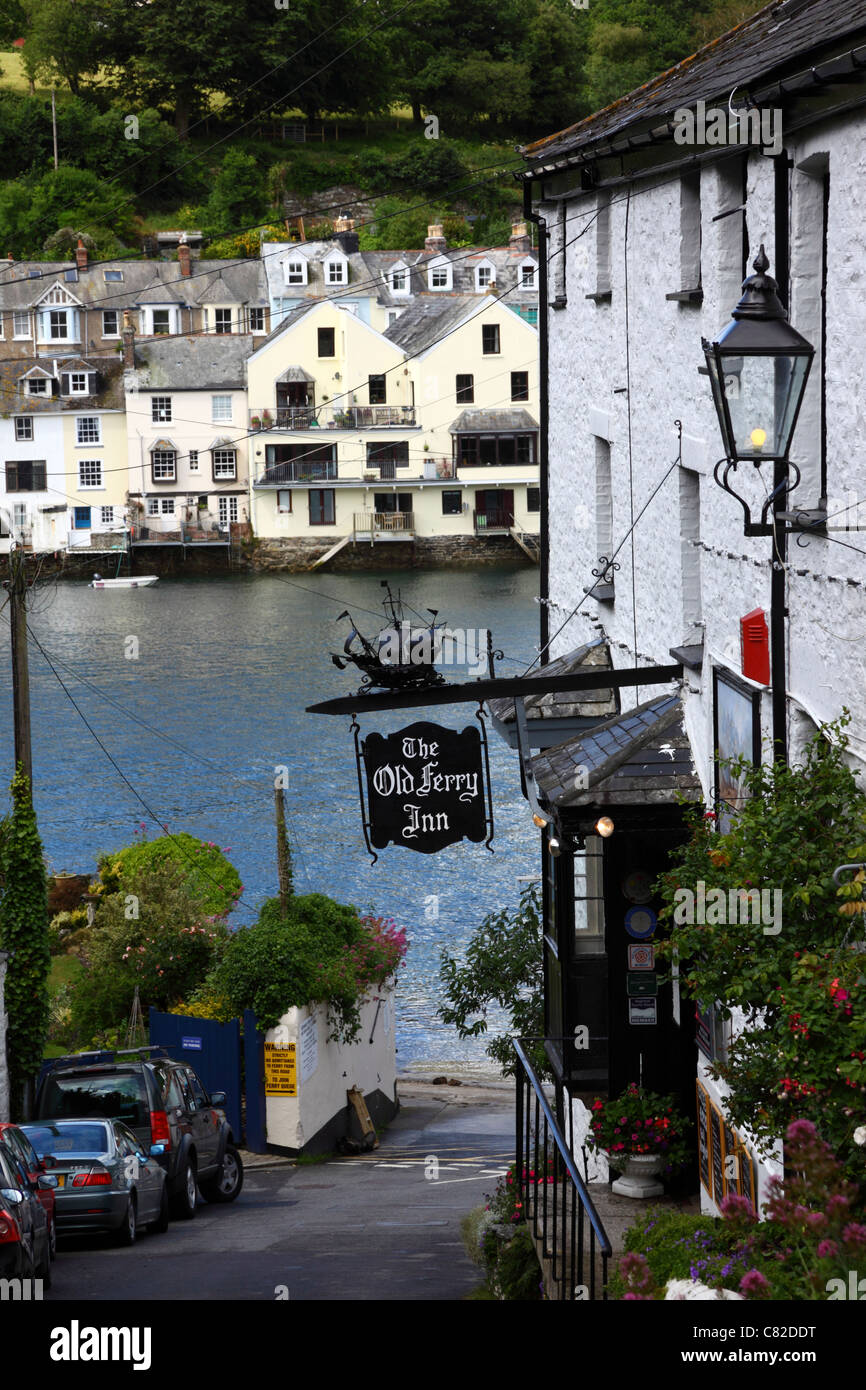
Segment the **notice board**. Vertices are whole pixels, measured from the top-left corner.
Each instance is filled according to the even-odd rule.
[[[292,1043],[284,1046],[278,1046],[273,1043],[264,1042],[265,1096],[297,1096],[297,1066],[296,1045]]]

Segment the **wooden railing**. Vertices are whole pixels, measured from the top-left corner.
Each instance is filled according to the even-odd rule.
[[[414,532],[414,512],[363,512],[354,514],[354,534],[374,535],[378,532],[383,533]]]

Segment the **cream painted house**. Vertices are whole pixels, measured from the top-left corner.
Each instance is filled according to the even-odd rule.
[[[384,336],[330,300],[297,307],[251,356],[248,366],[249,423],[252,434],[251,518],[257,538],[284,544],[287,559],[293,550],[318,549],[317,561],[347,545],[426,545],[440,541],[471,542],[518,533],[523,545],[538,532],[538,400],[537,331],[491,295],[479,300],[451,296],[417,303]]]

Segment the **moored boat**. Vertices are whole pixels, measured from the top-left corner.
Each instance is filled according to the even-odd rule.
[[[127,589],[151,586],[157,582],[158,575],[150,575],[132,576],[104,579],[98,574],[93,577],[90,586],[96,589]]]

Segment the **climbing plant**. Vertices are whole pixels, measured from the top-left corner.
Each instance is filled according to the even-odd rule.
[[[49,1020],[48,974],[50,967],[47,904],[47,883],[41,843],[31,797],[30,782],[20,763],[11,782],[12,810],[5,823],[0,848],[0,867],[3,881],[0,899],[0,948],[10,953],[5,986],[5,1008],[8,1019],[6,1041],[12,1114],[16,1120],[25,1117],[25,1084],[39,1072]]]

